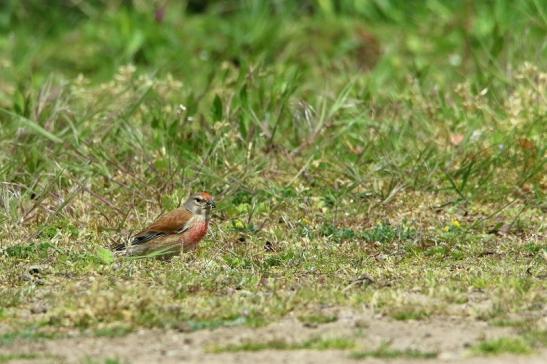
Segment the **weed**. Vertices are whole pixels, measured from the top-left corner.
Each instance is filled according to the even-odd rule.
[[[337,321],[338,317],[334,315],[333,315],[311,314],[310,315],[300,316],[298,318],[299,321],[307,325],[313,325],[329,323]]]
[[[16,360],[35,360],[42,357],[41,355],[34,353],[22,353],[20,354],[0,354],[0,363],[9,363]]]
[[[428,311],[421,309],[409,307],[407,308],[400,308],[389,311],[389,315],[393,318],[397,320],[422,320],[427,318],[431,315]]]
[[[248,342],[240,344],[221,347],[213,347],[210,351],[215,353],[228,352],[251,351],[276,350],[301,350],[305,349],[318,350],[345,350],[354,348],[355,344],[353,341],[342,338],[312,338],[299,343],[293,343],[282,340],[275,340],[267,342]]]
[[[474,346],[471,350],[474,353],[478,355],[498,355],[503,353],[522,354],[528,354],[532,352],[532,348],[523,338],[519,337],[511,338],[505,337],[503,338],[483,341]]]
[[[399,358],[404,359],[432,359],[436,358],[438,354],[435,352],[426,352],[414,349],[410,349],[400,350],[391,348],[389,344],[382,344],[380,347],[374,350],[366,351],[356,351],[351,353],[351,357],[355,359],[375,358],[384,359],[395,359]]]
[[[128,327],[124,326],[115,326],[111,327],[106,327],[95,330],[94,335],[98,337],[115,337],[124,336],[130,332],[132,331],[132,329]]]
[[[24,328],[18,331],[7,332],[0,335],[0,346],[11,344],[17,340],[38,340],[49,339],[54,338],[59,336],[54,333],[48,332],[38,330],[40,329],[29,327],[31,328]]]
[[[5,252],[8,256],[17,259],[27,259],[31,258],[36,259],[42,259],[47,257],[50,249],[55,251],[55,247],[51,244],[46,242],[35,244],[34,243],[28,244],[19,244],[7,247]]]

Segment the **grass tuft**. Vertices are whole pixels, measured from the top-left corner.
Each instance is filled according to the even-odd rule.
[[[439,355],[435,352],[426,352],[418,350],[413,349],[409,349],[401,350],[391,348],[388,344],[383,344],[378,348],[374,350],[366,351],[356,351],[351,353],[351,358],[356,359],[376,358],[381,359],[434,359]]]
[[[289,342],[282,340],[274,340],[266,342],[247,342],[240,344],[236,344],[211,348],[210,351],[215,353],[230,352],[252,351],[275,350],[347,350],[355,347],[355,343],[351,340],[343,338],[312,338],[301,342]]]
[[[529,343],[521,337],[516,337],[512,338],[508,337],[505,337],[497,339],[483,341],[474,346],[471,350],[474,354],[479,355],[497,355],[505,353],[518,354],[530,354],[533,350]]]

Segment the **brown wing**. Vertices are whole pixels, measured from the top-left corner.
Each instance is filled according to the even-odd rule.
[[[178,208],[162,216],[157,220],[145,229],[134,236],[132,240],[132,244],[141,244],[147,242],[160,236],[181,232],[185,225],[192,216],[191,212],[184,208]]]

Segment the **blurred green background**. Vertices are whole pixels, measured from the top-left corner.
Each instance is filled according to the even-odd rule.
[[[112,161],[135,169],[124,172],[144,177],[136,186],[157,184],[168,168],[190,170],[190,180],[226,193],[226,159],[235,164],[264,163],[289,154],[305,160],[345,160],[337,173],[358,181],[388,178],[390,187],[401,183],[428,190],[449,189],[465,200],[469,197],[497,199],[532,180],[534,194],[542,192],[543,145],[539,142],[544,132],[543,81],[546,59],[546,2],[538,0],[458,1],[335,0],[275,1],[25,1],[3,0],[0,15],[0,99],[3,148],[3,180],[43,186],[43,175],[38,183],[34,173],[47,170],[54,175],[69,173],[110,178],[118,168]],[[293,177],[291,166],[279,167]],[[199,173],[193,174],[191,166],[200,166]],[[462,144],[462,148],[448,149],[444,147]],[[332,184],[331,176],[325,178],[327,187]],[[227,132],[236,133],[226,140]]]
[[[355,66],[370,66],[377,61],[363,34],[369,32],[376,38],[384,54],[377,70],[376,87],[381,88],[399,82],[406,76],[418,76],[420,80],[443,83],[460,80],[463,75],[478,82],[505,81],[505,66],[526,61],[536,64],[545,63],[545,26],[546,2],[539,0],[513,1],[434,0],[412,1],[383,0],[225,1],[34,1],[5,0],[0,11],[0,46],[3,82],[39,84],[52,74],[59,74],[69,77],[82,73],[94,79],[104,80],[112,76],[119,66],[132,63],[139,67],[160,72],[171,72],[178,78],[196,87],[203,87],[206,80],[221,72],[223,63],[228,62],[239,67],[247,67],[257,63],[267,67],[296,66],[304,75],[315,72],[328,79],[354,71]]]

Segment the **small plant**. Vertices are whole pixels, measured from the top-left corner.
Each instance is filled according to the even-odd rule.
[[[411,228],[404,226],[394,226],[384,223],[382,223],[370,229],[363,232],[362,237],[367,241],[372,242],[389,243],[396,240],[401,241],[409,240],[415,238],[415,231]]]
[[[333,315],[311,314],[309,315],[299,316],[298,319],[301,322],[306,325],[317,325],[334,322],[337,321],[338,317],[334,315]]]
[[[425,352],[414,349],[405,349],[403,350],[391,348],[389,344],[382,344],[380,347],[374,350],[366,351],[358,351],[351,353],[351,357],[354,359],[377,358],[382,359],[398,359],[396,358],[405,359],[434,359],[439,355],[435,352]]]
[[[357,233],[353,230],[349,228],[339,228],[333,225],[327,225],[322,228],[320,234],[323,236],[327,236],[331,237],[334,241],[339,242],[352,239],[356,237]]]
[[[26,360],[33,361],[41,357],[39,354],[35,353],[23,353],[19,354],[0,354],[0,364],[3,363],[9,363],[15,361],[24,361]]]
[[[240,344],[224,346],[225,347],[213,347],[210,351],[215,353],[228,352],[251,351],[276,350],[301,350],[305,349],[316,350],[345,350],[355,348],[355,343],[351,340],[343,338],[321,338],[317,337],[306,340],[307,341],[293,343],[282,340],[274,340],[266,342],[247,342]]]
[[[106,327],[95,330],[94,334],[98,337],[117,337],[124,336],[131,332],[133,330],[129,327],[125,326],[113,326],[111,327]]]
[[[397,320],[402,320],[400,321],[409,320],[422,320],[428,318],[430,315],[430,313],[424,309],[408,307],[406,308],[398,308],[393,310],[389,312],[389,316]]]
[[[505,353],[518,354],[528,354],[532,352],[532,347],[523,338],[519,337],[509,338],[511,337],[502,337],[502,338],[483,341],[476,345],[470,350],[477,355],[497,355]]]
[[[334,239],[334,241],[338,242],[355,239],[362,239],[368,242],[372,242],[389,243],[397,240],[402,241],[409,240],[415,237],[415,231],[409,227],[403,226],[394,226],[382,223],[370,229],[362,231],[356,231],[350,228],[340,228],[333,225],[327,225],[322,228],[320,232],[320,236],[328,236]]]
[[[79,233],[79,229],[72,223],[68,219],[63,218],[56,221],[47,225],[42,226],[39,230],[39,237],[45,239],[50,239],[54,237],[59,233],[65,234],[71,237],[77,237]]]
[[[34,243],[26,244],[19,244],[7,247],[5,251],[7,256],[18,259],[27,259],[31,258],[40,259],[47,258],[49,250],[55,250],[55,246],[47,242],[41,242],[43,243],[32,244]]]
[[[60,336],[53,333],[45,332],[33,327],[27,327],[29,328],[24,328],[18,331],[14,331],[0,334],[0,346],[5,345],[11,344],[17,340],[35,340],[50,339]]]

